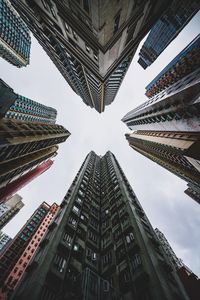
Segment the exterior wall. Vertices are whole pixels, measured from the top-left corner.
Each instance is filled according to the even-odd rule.
[[[2,218],[2,216],[6,214],[10,209],[10,207],[8,205],[4,204],[0,204],[0,218]]]
[[[39,0],[30,1],[24,0],[12,0],[13,4],[32,32],[73,90],[83,99],[84,103],[92,108],[94,107],[98,112],[103,112],[106,105],[109,105],[114,99],[134,55],[137,47],[141,40],[149,30],[152,25],[156,22],[165,8],[169,6],[165,1],[144,1],[140,3],[137,1],[126,0],[112,1],[67,1],[51,0],[53,1]]]
[[[185,288],[186,291],[189,297],[189,299],[194,300],[198,300],[200,292],[200,280],[187,266],[183,265],[177,272],[180,279]]]
[[[47,160],[47,161],[40,164],[40,165],[33,169],[29,171],[28,172],[17,179],[9,183],[8,183],[6,187],[0,189],[0,203],[5,202],[15,193],[22,188],[27,184],[49,169],[52,166],[53,162],[52,160]]]
[[[160,242],[164,250],[173,269],[175,269],[183,285],[190,300],[198,300],[200,292],[200,280],[187,266],[182,263],[181,259],[178,259],[166,238],[162,232],[158,229],[156,227],[155,231]]]
[[[126,136],[130,146],[135,150],[141,154],[152,160],[176,175],[187,182],[196,186],[200,189],[200,174],[199,169],[194,166],[190,161],[191,159],[185,154],[190,152],[190,156],[194,156],[198,155],[199,151],[194,146],[195,151],[190,151],[190,147],[185,149],[181,149],[180,145],[185,146],[189,143],[192,149],[190,137],[189,133],[176,132],[178,138],[180,138],[179,147],[174,146],[173,133],[162,133],[168,135],[168,145],[160,141],[158,136],[158,142],[156,137],[154,137],[154,141],[152,141],[145,139],[143,134],[140,135],[140,131],[136,132],[131,134],[127,134]],[[186,138],[186,143],[184,143],[184,139],[181,141],[181,133],[184,137],[188,136],[188,141]],[[147,137],[149,137],[149,134],[155,135],[156,132],[151,131],[147,132]],[[199,143],[199,136],[197,132],[197,146]],[[170,144],[170,139],[173,141]],[[195,144],[195,142],[192,143]]]
[[[199,102],[198,100],[200,92],[200,69],[198,69],[160,93],[156,95],[133,110],[123,117],[122,121],[125,122],[130,129],[135,130],[176,131],[197,132],[200,132],[199,119]]]
[[[28,122],[35,123],[54,124],[56,121],[57,112],[56,109],[49,107],[32,100],[20,95],[16,94],[4,81],[0,79],[0,102],[1,106],[0,115],[0,119],[2,118],[23,121]]]
[[[6,234],[1,231],[0,232],[0,255],[4,250],[5,252],[5,250],[8,246],[12,239]]]
[[[139,55],[140,57],[138,61],[141,66],[145,69],[153,63],[157,58],[164,50],[174,39],[187,24],[191,19],[198,11],[200,7],[199,1],[193,1],[190,3],[185,0],[174,0],[170,6],[154,26],[151,30],[145,42],[140,51]]]
[[[4,187],[13,180],[13,181],[16,180],[21,177],[24,173],[24,172],[28,172],[34,167],[36,167],[41,163],[53,157],[57,154],[58,146],[54,146],[46,149],[43,149],[36,152],[36,153],[24,155],[23,158],[18,158],[8,162],[2,162],[0,165],[1,166],[0,173],[0,187]]]
[[[12,270],[5,281],[4,286],[4,290],[5,288],[6,292],[2,298],[2,300],[4,300],[8,299],[8,295],[11,295],[24,273],[35,252],[39,246],[46,232],[52,221],[59,209],[58,205],[54,203],[49,209],[48,213],[47,214],[44,218],[34,235],[32,237],[28,244],[16,263],[13,267]]]
[[[94,152],[90,152],[86,158],[65,197],[61,205],[61,209],[54,221],[51,230],[47,232],[43,242],[45,246],[37,251],[22,280],[11,299],[29,300],[64,299],[108,300],[115,299],[137,300],[146,298],[154,300],[167,299],[188,299],[178,278],[169,265],[155,233],[138,200],[113,154],[109,151],[102,157],[97,156]]]
[[[2,192],[0,196],[0,203],[6,199],[22,185],[23,186],[27,182],[44,171],[43,166],[48,167],[46,160],[53,157],[57,154],[58,144],[66,141],[70,134],[63,126],[55,124],[57,114],[56,110],[19,95],[16,95],[13,90],[2,81],[0,81],[0,104],[2,104],[2,108],[0,112],[0,118],[3,117],[0,121],[0,130],[4,133],[1,137],[0,146],[0,191]],[[8,103],[6,106],[5,103],[8,96]],[[44,165],[39,165],[44,162]]]
[[[0,119],[4,117],[7,111],[11,105],[15,102],[16,98],[17,97],[12,88],[7,85],[4,81],[0,79]]]
[[[24,204],[22,201],[22,197],[16,194],[16,195],[11,198],[11,199],[6,202],[2,204],[0,204],[0,211],[3,205],[4,211],[4,212],[0,217],[0,229],[2,229],[10,220],[11,219],[17,214],[24,205]]]
[[[200,140],[200,105],[199,101],[200,89],[200,74],[199,61],[200,57],[198,51],[200,43],[200,37],[198,36],[148,85],[148,96],[151,98],[125,115],[122,120],[134,132],[126,135],[129,145],[136,151],[157,163],[198,189],[200,189],[200,158],[199,154]],[[185,192],[194,198],[193,193],[190,189]]]
[[[177,257],[169,243],[164,234],[157,228],[156,227],[155,231],[160,243],[164,250],[167,256],[172,267],[175,269],[181,268],[183,265],[182,260]]]
[[[10,107],[8,111],[6,112],[5,117],[7,119],[14,119],[27,122],[32,122],[48,124],[53,124],[56,122],[56,118],[57,112],[56,110],[50,107],[48,107],[37,102],[29,99],[20,95],[16,95],[17,99],[15,101]]]
[[[200,204],[200,189],[197,185],[189,183],[188,186],[188,188],[184,191],[185,193],[186,194],[198,203]]]
[[[30,34],[28,28],[20,17],[16,10],[14,9],[9,0],[0,0],[0,13],[1,17],[0,34],[0,56],[5,59],[12,64],[18,67],[26,66],[29,62],[30,50],[30,45],[31,43],[30,38]]]
[[[199,68],[200,60],[200,35],[199,35],[186,47],[167,65],[150,83],[146,88],[146,92],[145,95],[150,98],[159,93],[163,90],[165,89],[194,71]]]
[[[1,254],[0,259],[0,286],[3,287],[6,279],[7,277],[10,273],[23,252],[26,248],[32,238],[32,237],[37,230],[39,228],[45,217],[48,214],[50,207],[47,203],[43,202],[39,207],[33,214],[27,222],[15,237],[12,241],[12,242],[6,250]]]

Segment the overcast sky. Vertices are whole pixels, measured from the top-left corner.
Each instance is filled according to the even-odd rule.
[[[18,214],[3,230],[12,237],[16,234],[37,207],[44,201],[50,204],[54,202],[60,203],[89,151],[93,150],[99,155],[104,155],[108,149],[114,153],[126,175],[153,226],[159,228],[166,236],[178,256],[200,277],[200,205],[183,193],[187,184],[160,166],[130,148],[124,136],[129,130],[121,120],[124,115],[147,99],[144,95],[146,86],[194,37],[199,33],[200,23],[200,14],[199,12],[179,35],[151,66],[144,71],[137,62],[138,58],[138,50],[135,56],[115,100],[110,106],[106,106],[105,112],[100,114],[83,103],[80,97],[74,93],[36,40],[32,37],[31,57],[30,64],[27,68],[18,69],[0,58],[1,78],[12,87],[17,93],[49,106],[56,108],[58,112],[57,123],[63,125],[70,131],[71,135],[64,144],[60,144],[58,154],[51,169],[46,172],[20,191],[19,194],[23,197],[24,207]]]

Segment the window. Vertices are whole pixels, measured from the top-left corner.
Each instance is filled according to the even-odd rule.
[[[132,263],[133,270],[136,270],[141,264],[142,263],[141,258],[139,254],[136,254],[133,256]]]
[[[123,275],[124,282],[129,282],[130,280],[130,275],[128,271],[125,271]]]
[[[89,231],[88,234],[89,239],[95,242],[97,242],[97,237],[93,232]]]
[[[78,37],[75,31],[71,32],[73,33],[73,36],[76,41],[78,39]]]
[[[103,291],[108,292],[109,290],[109,281],[105,280],[103,282]]]
[[[103,256],[103,266],[110,264],[112,261],[112,254],[113,253],[109,252]]]
[[[29,238],[24,235],[24,234],[21,234],[20,237],[22,239],[25,241],[29,240],[27,239]]]
[[[90,49],[91,50],[89,46],[86,44],[85,45],[86,50],[89,54],[90,53]]]
[[[74,211],[72,212],[75,212],[78,216],[80,212],[80,211],[75,205],[72,210]]]
[[[67,233],[65,233],[63,237],[63,241],[69,246],[71,247],[72,239],[72,237]]]
[[[97,259],[97,253],[94,252],[94,251],[89,248],[87,248],[86,251],[86,256],[89,261],[95,262]]]
[[[56,254],[54,260],[54,265],[59,272],[62,273],[64,270],[66,264],[66,260],[62,257],[60,255]]]
[[[126,235],[126,240],[129,245],[133,240],[134,242],[134,236],[132,232]]]
[[[82,202],[82,198],[81,200],[78,196],[77,201],[77,202],[81,204]]]
[[[76,227],[77,223],[77,219],[76,221],[73,217],[70,217],[68,223],[69,221],[69,225],[70,224],[74,227]]]
[[[83,0],[83,7],[86,12],[89,13],[89,0]]]
[[[65,22],[64,21],[65,30],[66,28],[67,32],[70,32],[70,29],[67,23]]]
[[[45,0],[41,0],[42,3],[45,9],[46,8],[47,10],[47,5]]]
[[[57,18],[56,13],[53,6],[51,6],[50,9],[52,14],[55,19]]]

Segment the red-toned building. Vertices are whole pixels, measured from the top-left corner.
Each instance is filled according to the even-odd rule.
[[[0,203],[5,202],[9,199],[18,191],[34,179],[43,173],[51,167],[53,163],[53,161],[49,159],[41,164],[35,168],[31,170],[24,175],[23,175],[16,180],[8,184],[4,187],[0,189]]]
[[[26,269],[30,261],[39,245],[56,213],[59,209],[59,206],[55,203],[51,206],[44,202],[43,202],[30,218],[25,225],[19,232],[13,240],[9,247],[4,251],[0,257],[0,300],[6,300],[13,292]]]
[[[176,271],[188,295],[190,300],[199,300],[200,296],[200,279],[185,265],[184,265]]]

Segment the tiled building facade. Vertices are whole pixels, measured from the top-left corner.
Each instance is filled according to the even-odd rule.
[[[28,28],[17,12],[11,4],[10,0],[0,0],[0,13],[1,17],[0,30],[0,56],[15,66],[20,67],[25,66],[29,63],[30,49],[31,42],[30,37],[30,33]]]

